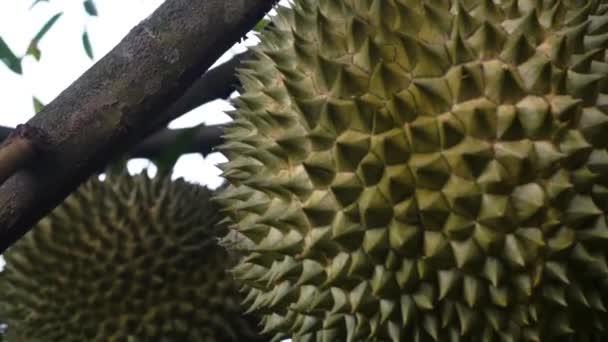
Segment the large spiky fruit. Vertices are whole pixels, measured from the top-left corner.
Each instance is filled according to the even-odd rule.
[[[237,111],[223,148],[229,159],[224,173],[233,185],[220,197],[232,218],[234,245],[249,252],[234,272],[248,287],[247,304],[264,315],[265,329],[300,341],[608,341],[608,229],[605,216],[608,205],[608,108],[608,5],[607,1],[545,0],[296,0],[292,9],[281,8],[256,51],[258,57],[240,72],[245,91],[236,101]]]
[[[73,342],[94,341],[257,341],[256,322],[242,317],[238,286],[225,270],[233,265],[232,256],[217,244],[218,217],[216,207],[209,203],[210,190],[181,180],[172,181],[167,177],[150,178],[144,174],[134,176],[110,176],[104,181],[92,179],[83,185],[4,254],[7,264],[0,276],[0,317],[8,319],[8,331],[15,341]]]

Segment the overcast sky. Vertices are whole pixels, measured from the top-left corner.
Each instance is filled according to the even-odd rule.
[[[96,60],[112,49],[134,26],[153,12],[164,1],[160,0],[95,0],[100,16],[91,18],[85,14],[81,0],[51,0],[47,2],[41,2],[30,10],[33,0],[0,0],[0,35],[18,56],[24,54],[31,39],[49,18],[60,11],[65,13],[39,44],[43,55],[39,63],[29,56],[23,62],[24,75],[17,75],[0,63],[0,125],[12,127],[29,119],[33,114],[32,96],[36,96],[44,103],[48,103],[85,71],[95,63],[86,56],[81,43],[81,37],[84,27],[88,30]],[[182,156],[176,166],[173,177],[181,177],[215,188],[221,183],[220,170],[213,165],[226,160],[223,156],[216,153],[210,155],[205,159],[196,154]],[[185,115],[171,123],[170,128],[188,127],[204,122],[210,124],[225,122],[229,119],[223,112],[231,108],[227,102],[219,100],[208,104]],[[149,161],[139,159],[129,162],[129,170],[136,172],[150,165]],[[229,59],[233,54],[244,50],[244,46],[239,44],[221,58],[219,62]],[[256,41],[250,39],[246,44],[251,44]]]

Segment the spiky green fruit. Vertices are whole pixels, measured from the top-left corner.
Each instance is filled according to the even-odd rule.
[[[181,180],[172,181],[167,177],[150,178],[144,174],[135,176],[110,174],[104,182],[94,178],[83,185],[5,253],[6,267],[0,275],[0,317],[6,318],[10,334],[26,341],[65,342],[104,341],[259,341],[255,320],[242,316],[238,286],[225,271],[233,265],[234,257],[217,244],[216,235],[220,228],[216,207],[209,202],[210,190]]]
[[[237,108],[223,150],[229,158],[224,174],[233,185],[220,196],[233,222],[233,244],[248,253],[234,272],[247,285],[249,309],[263,313],[265,330],[299,341],[608,341],[608,230],[605,213],[608,208],[608,120],[608,5],[605,1],[543,0],[294,0],[293,9],[279,8],[270,32],[263,33],[256,60],[248,63],[240,75],[245,91],[236,101]]]

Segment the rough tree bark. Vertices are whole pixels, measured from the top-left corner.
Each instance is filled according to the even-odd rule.
[[[129,158],[154,158],[159,156],[170,147],[176,143],[181,135],[185,133],[189,129],[164,129],[150,136],[130,150],[128,154]],[[198,153],[206,155],[212,152],[214,148],[222,143],[223,125],[213,125],[209,126],[201,125],[197,127],[190,143],[180,152],[185,153]]]
[[[6,139],[0,147],[0,184],[21,168],[25,166],[34,159],[39,151],[45,148],[46,139],[43,132],[27,125],[19,125],[8,135]]]
[[[249,59],[253,57],[253,53],[249,51],[234,55],[230,60],[219,65],[209,70],[190,87],[172,106],[170,110],[180,115],[189,111],[205,103],[221,98],[228,98],[239,83],[236,72],[242,61]]]
[[[236,71],[243,61],[252,57],[252,53],[248,51],[233,56],[231,59],[209,70],[196,80],[188,90],[179,98],[175,101],[167,111],[172,112],[175,117],[180,116],[201,105],[217,99],[226,99],[236,90],[239,83]],[[178,140],[179,136],[185,133],[189,129],[164,129],[149,136],[135,146],[129,149],[128,158],[150,158],[157,157]],[[222,143],[222,131],[223,125],[213,125],[209,126],[199,125],[192,143],[183,152],[188,153],[200,153],[204,155],[208,154],[217,146]],[[23,166],[18,163],[4,163],[0,168],[0,184],[17,169]],[[15,129],[0,125],[0,143],[8,138]],[[29,153],[19,154],[19,158],[28,159]],[[4,151],[0,150],[0,153],[10,153],[12,150]],[[7,160],[1,156],[0,160]],[[9,168],[14,170],[8,172]],[[1,176],[8,173],[6,177]]]
[[[142,141],[128,149],[126,156],[129,158],[153,158],[158,157],[178,141],[181,136],[189,132],[190,128],[172,129],[165,128],[148,136]],[[214,148],[223,142],[222,136],[225,125],[206,125],[202,124],[191,128],[196,131],[189,144],[181,151],[184,153],[198,153],[206,155],[212,152]],[[18,169],[24,165],[8,163],[5,165],[0,165],[0,181],[9,177],[1,177],[4,173],[10,176],[13,172],[3,170],[8,167]],[[0,141],[11,136],[16,129],[0,126]],[[17,158],[24,159],[28,159],[30,151],[25,151],[25,153],[19,153]],[[1,154],[4,153],[11,153],[14,151],[0,149],[0,160],[5,160]],[[23,147],[15,145],[14,149],[19,149]]]
[[[0,186],[0,253],[25,233],[32,225],[61,201],[91,174],[114,156],[121,153],[172,119],[172,113],[168,109],[213,62],[260,20],[277,0],[167,0],[154,14],[135,27],[116,47],[27,123],[45,136],[44,148],[36,152],[34,162],[27,163]]]

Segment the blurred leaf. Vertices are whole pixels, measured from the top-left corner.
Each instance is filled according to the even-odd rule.
[[[168,174],[173,168],[178,159],[180,158],[194,141],[200,129],[200,126],[195,126],[184,130],[181,134],[177,136],[176,141],[171,145],[157,157],[152,160],[157,167],[160,174]]]
[[[39,3],[42,2],[49,2],[49,0],[37,0],[30,6],[30,10]]]
[[[93,52],[88,33],[85,28],[82,37],[82,41],[83,47],[87,55],[90,59],[94,59]]]
[[[43,109],[44,105],[37,97],[34,96],[32,97],[33,101],[33,105],[35,113],[38,113]]]
[[[85,0],[83,4],[86,12],[91,16],[97,16],[98,14],[97,9],[93,0]]]
[[[2,38],[0,36],[0,59],[9,69],[18,74],[22,74],[21,58],[17,57],[12,51]]]
[[[40,41],[44,36],[56,22],[61,16],[62,16],[63,12],[59,12],[50,18],[43,26],[35,36],[32,41]]]
[[[30,43],[30,44],[26,53],[26,55],[30,55],[34,57],[37,61],[39,61],[41,57],[41,52],[37,45],[38,44],[31,44],[35,42]]]
[[[62,15],[64,13],[60,12],[50,18],[42,27],[30,42],[27,50],[26,55],[32,55],[36,60],[40,60],[41,52],[38,45],[40,41],[52,27]]]
[[[257,32],[261,32],[264,28],[266,25],[270,23],[270,20],[266,19],[262,19],[254,26],[253,30]]]

